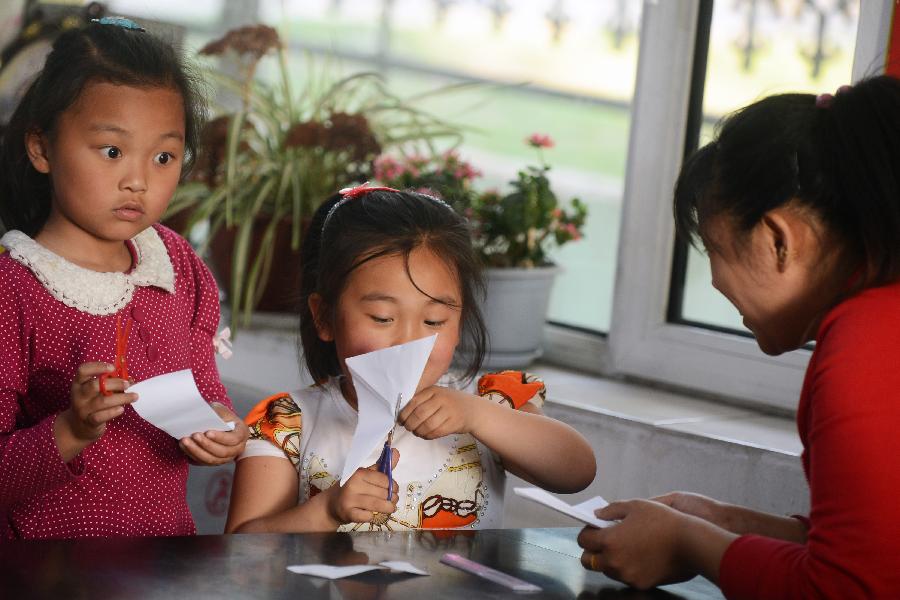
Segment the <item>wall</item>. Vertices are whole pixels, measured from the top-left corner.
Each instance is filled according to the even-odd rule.
[[[808,496],[799,456],[663,427],[635,420],[553,402],[552,395],[545,408],[548,414],[574,426],[590,441],[598,461],[598,476],[588,490],[566,498],[574,502],[599,494],[609,500],[633,497],[647,497],[678,489],[706,494],[721,500],[779,514],[805,513],[808,508]],[[262,397],[278,391],[294,389],[303,384],[298,372],[294,336],[283,326],[276,330],[265,327],[242,332],[236,341],[234,358],[219,363],[221,373],[238,412],[243,415]],[[189,483],[189,499],[200,533],[217,533],[223,530],[233,466],[216,468],[192,467]],[[514,496],[511,489],[514,485],[527,485],[511,476],[507,485],[505,527],[569,526],[577,524],[568,518]],[[636,399],[646,392],[639,386],[631,386]]]

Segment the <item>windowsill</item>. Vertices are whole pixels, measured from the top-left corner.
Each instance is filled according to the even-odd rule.
[[[547,382],[549,402],[561,405],[699,438],[711,439],[798,457],[802,449],[793,418],[768,415],[745,408],[736,407],[656,389],[636,383],[624,382],[577,372],[545,363],[538,363],[528,368]]]
[[[802,449],[793,418],[768,415],[752,410],[658,389],[637,383],[619,381],[539,362],[528,368],[547,382],[549,402],[555,404],[646,426],[657,428],[660,432],[730,443],[797,457]],[[235,338],[235,358],[218,362],[223,380],[261,391],[261,397],[275,392],[296,389],[304,384],[299,374],[296,347],[295,320],[281,315],[255,315],[253,325]]]

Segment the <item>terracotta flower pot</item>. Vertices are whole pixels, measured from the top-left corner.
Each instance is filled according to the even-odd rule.
[[[291,233],[292,223],[290,217],[285,217],[277,225],[274,240],[274,255],[268,280],[264,284],[262,296],[255,310],[263,312],[280,312],[297,313],[300,299],[300,251],[291,249]],[[229,295],[232,281],[232,257],[238,227],[221,228],[210,243],[210,263],[220,287]],[[251,238],[248,263],[252,264],[253,258],[258,254],[262,237],[269,220],[265,218],[257,218],[254,223]],[[309,226],[309,219],[304,219],[301,223],[301,236]]]

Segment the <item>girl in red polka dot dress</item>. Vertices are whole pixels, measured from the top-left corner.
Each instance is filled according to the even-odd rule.
[[[174,49],[125,19],[105,19],[59,36],[41,72],[25,93],[0,143],[0,217],[7,232],[0,241],[5,250],[0,259],[0,538],[184,535],[196,532],[185,496],[189,462],[214,465],[230,461],[242,451],[249,431],[241,424],[232,432],[201,432],[177,441],[138,416],[130,405],[138,396],[126,391],[130,382],[113,374],[118,322],[128,331],[126,357],[128,376],[133,382],[190,367],[202,395],[223,418],[239,423],[216,370],[213,342],[219,319],[218,292],[211,274],[184,239],[157,223],[195,154],[202,104]],[[100,394],[98,377],[110,373],[104,384],[111,395]]]

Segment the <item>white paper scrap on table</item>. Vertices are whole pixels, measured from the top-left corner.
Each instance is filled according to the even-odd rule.
[[[234,422],[227,423],[220,418],[200,394],[190,370],[186,369],[158,376],[142,381],[130,386],[127,391],[137,393],[139,397],[132,405],[137,413],[152,424],[178,440],[194,433],[212,430],[229,431],[234,429]]]
[[[574,506],[569,504],[546,491],[536,487],[516,487],[513,492],[519,496],[548,507],[559,512],[596,528],[604,528],[615,524],[617,522],[601,520],[594,515],[594,511],[605,507],[609,504],[602,497],[598,496]]]
[[[436,340],[437,334],[428,337],[349,358],[345,361],[351,373],[357,397],[358,422],[342,472],[340,485],[344,485],[357,469],[370,466],[364,463],[376,448],[383,445],[389,432],[394,425],[396,405],[398,394],[402,394],[401,411],[415,393],[423,372]]]
[[[391,570],[412,574],[425,576],[430,574],[428,572],[415,566],[408,562],[402,561],[382,561],[379,565],[386,567]]]
[[[388,569],[394,571],[417,575],[429,575],[429,573],[405,561],[384,561],[376,565],[364,565],[336,566],[319,564],[297,565],[287,566],[288,570],[294,573],[329,579],[335,579],[348,577],[371,571]]]

